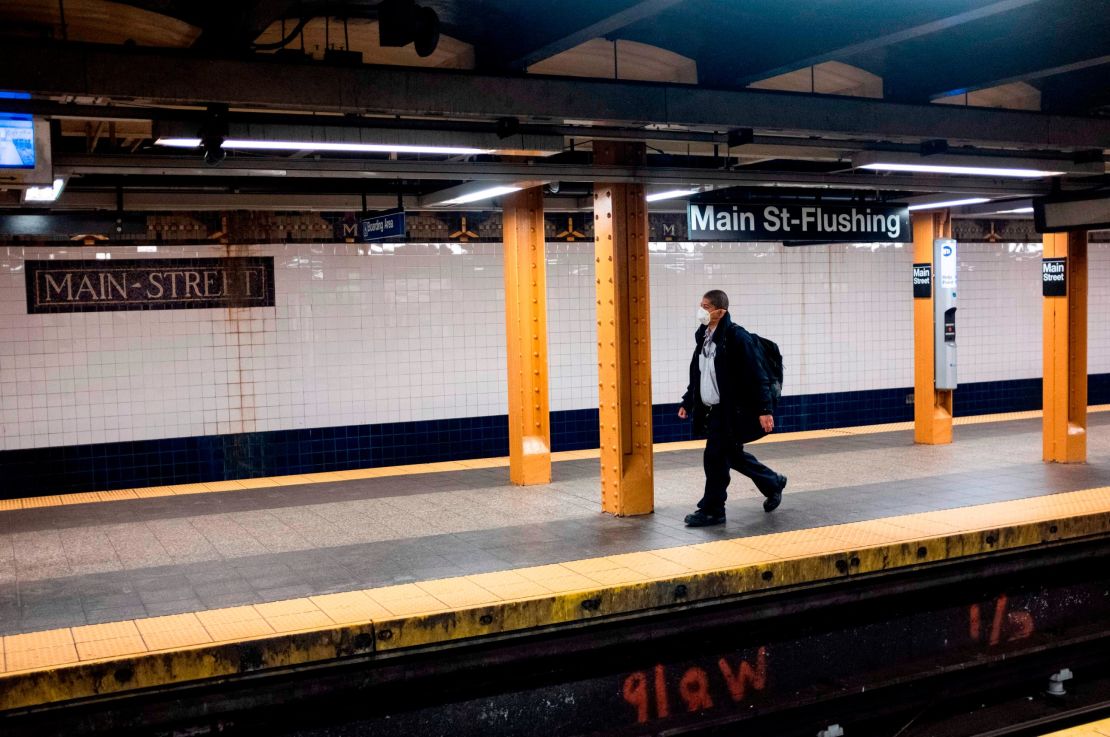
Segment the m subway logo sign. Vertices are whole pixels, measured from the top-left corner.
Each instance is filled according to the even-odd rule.
[[[58,260],[25,262],[28,314],[152,309],[237,308],[275,306],[273,257],[243,257],[237,258],[78,261]]]
[[[690,202],[688,208],[689,239],[695,241],[769,241],[821,243],[842,242],[876,242],[899,243],[911,241],[908,208],[904,205],[838,205],[802,203],[749,204]]]

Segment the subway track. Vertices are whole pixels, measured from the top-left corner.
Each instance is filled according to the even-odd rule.
[[[0,723],[4,735],[129,735],[264,734],[312,737],[359,735],[729,735],[815,735],[830,724],[840,724],[848,735],[969,735],[1043,733],[1072,719],[1092,719],[1110,702],[1110,681],[1103,683],[1110,657],[1110,539],[1102,536],[879,573],[696,604],[683,604],[678,590],[674,607],[509,635],[355,657],[9,712]],[[1062,699],[1044,696],[1049,676],[1064,667],[1076,673]]]

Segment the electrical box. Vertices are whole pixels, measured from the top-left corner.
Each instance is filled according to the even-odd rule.
[[[957,274],[958,270],[957,243],[951,239],[935,239],[934,244],[934,262],[936,274],[934,294],[934,326],[935,390],[953,390],[957,388],[956,359],[957,355],[956,322]]]

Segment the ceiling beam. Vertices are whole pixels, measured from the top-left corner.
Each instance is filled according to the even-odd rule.
[[[113,121],[131,130],[145,131],[144,139],[150,139],[157,121],[172,121],[175,125],[191,124],[198,129],[205,121],[206,111],[156,107],[89,105],[41,100],[5,100],[4,111],[44,116],[61,121],[63,135],[88,121]],[[523,124],[518,128],[521,136],[565,136],[587,146],[594,140],[646,141],[657,152],[674,155],[719,156],[728,146],[729,134],[697,131],[653,130],[648,134],[641,128],[624,128],[584,125],[543,125]],[[228,116],[229,123],[295,126],[305,127],[307,136],[326,127],[374,129],[385,131],[435,131],[441,133],[494,133],[498,129],[495,122],[418,120],[414,119],[307,114],[258,113],[233,113]],[[755,135],[738,155],[746,159],[792,159],[814,161],[848,161],[853,151],[864,147],[867,142],[842,139],[832,141],[816,138]],[[919,150],[916,146],[891,146],[891,150]]]
[[[1008,23],[989,30],[966,27],[945,35],[942,44],[919,42],[905,45],[887,59],[884,71],[884,92],[888,99],[911,103],[923,103],[941,96],[983,89],[1010,82],[1033,81],[1084,67],[1089,62],[1106,56],[1109,50],[1105,40],[1110,30],[1110,16],[1098,12],[1098,4],[1062,4],[1053,0],[1016,12]]]
[[[121,4],[130,6],[190,23],[197,17],[190,13],[190,3],[182,3],[177,0],[114,0]]]
[[[698,130],[728,131],[740,125],[757,130],[815,135],[848,136],[910,142],[945,137],[952,145],[975,144],[1054,149],[1110,148],[1110,119],[1070,117],[1014,111],[896,103],[879,100],[794,94],[755,90],[715,90],[686,85],[569,78],[485,75],[451,70],[377,66],[339,67],[311,64],[285,64],[271,58],[213,59],[169,50],[31,43],[13,39],[0,46],[0,89],[24,90],[40,96],[74,95],[161,105],[205,105],[216,102],[250,108],[489,120],[511,115],[525,122],[560,122],[567,119],[596,121],[609,125],[642,127],[651,124],[688,126]]]
[[[1107,70],[1100,67],[1090,67],[1085,69],[1047,78],[1040,83],[1042,111],[1053,113],[1089,115],[1110,117],[1110,86],[1105,83]]]
[[[385,183],[396,179],[512,181],[527,180],[633,183],[679,186],[700,185],[762,187],[789,186],[880,191],[944,192],[1007,196],[1047,193],[1054,184],[1045,180],[1027,181],[999,178],[906,174],[879,174],[863,171],[828,173],[754,170],[743,168],[735,170],[686,167],[608,166],[511,161],[483,162],[399,160],[315,160],[262,157],[239,158],[229,157],[217,167],[207,166],[199,155],[167,156],[58,154],[53,165],[58,175],[144,175],[218,178],[237,177],[360,179]]]
[[[203,32],[193,46],[218,50],[245,51],[274,22],[297,10],[296,0],[254,0],[250,2],[229,3],[224,0],[207,0],[201,4]]]
[[[123,194],[122,209],[131,214],[148,211],[225,211],[230,210],[283,211],[360,212],[365,204],[367,211],[384,210],[397,207],[398,201],[396,195],[368,195],[364,200],[359,194],[249,193],[215,193],[182,191],[134,192],[125,190]],[[71,210],[86,211],[90,210],[115,211],[118,201],[116,192],[88,191],[71,191],[67,189],[49,209],[53,212]],[[544,197],[544,212],[569,212],[592,209],[592,198],[574,197]],[[436,209],[443,212],[455,210],[482,211],[495,209],[493,200],[487,200],[456,207],[441,207]],[[418,207],[418,199],[412,196],[405,196],[403,203],[406,208]]]
[[[623,10],[603,16],[575,30],[551,36],[534,43],[526,50],[513,51],[514,57],[503,66],[515,70],[522,70],[533,64],[561,53],[593,39],[605,36],[642,20],[652,17],[669,8],[679,4],[685,0],[639,0]],[[605,7],[606,3],[597,3],[596,7]]]
[[[1089,69],[1110,64],[1110,55],[1103,55],[1093,58],[1085,59],[1063,64],[1037,69],[1033,69],[1005,77],[994,79],[982,80],[962,87],[931,93],[929,99],[935,99],[957,94],[961,94],[1017,82],[1027,82]]]
[[[341,0],[214,0],[115,0],[117,2],[180,20],[201,29],[201,33],[193,44],[193,48],[226,55],[242,55],[249,52],[257,38],[275,22],[285,19],[291,19],[286,30],[291,32],[299,19],[321,18],[328,16],[339,18],[359,18],[376,17],[376,8],[370,9],[360,6],[351,6]]]
[[[191,0],[184,2],[173,0],[116,0],[125,4],[178,19],[200,28],[202,32],[194,43],[194,47],[220,50],[225,53],[246,51],[252,42],[276,20],[309,11],[308,5],[316,6],[320,3],[304,3],[297,0],[237,0],[231,3],[224,0]]]
[[[833,49],[801,59],[793,60],[789,63],[747,74],[736,80],[735,84],[742,86],[833,60],[840,60],[860,54],[877,51],[896,44],[949,30],[961,25],[986,18],[1039,2],[1042,0],[1001,0],[989,5],[953,15],[860,42]]]

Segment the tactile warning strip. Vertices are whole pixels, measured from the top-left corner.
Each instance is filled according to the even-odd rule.
[[[282,486],[345,481],[431,473],[455,472],[476,469],[509,467],[508,457],[487,458],[294,475],[138,488],[9,499],[0,499],[0,512],[24,509],[127,500],[165,496],[213,493]],[[759,444],[799,441],[912,430],[914,422],[904,422],[852,427],[773,434],[755,442]],[[1030,411],[954,418],[953,423],[957,426],[1040,418],[1042,412]],[[653,452],[660,453],[704,448],[704,439],[655,444]],[[552,462],[600,458],[597,448],[553,453]],[[1110,405],[1094,405],[1087,408],[1089,413],[1110,411]]]
[[[753,537],[573,561],[563,563],[223,609],[23,634],[4,637],[0,667],[0,710],[268,668],[413,647],[572,622],[795,585],[806,584],[1059,541],[1110,534],[1110,486],[1081,491]]]

